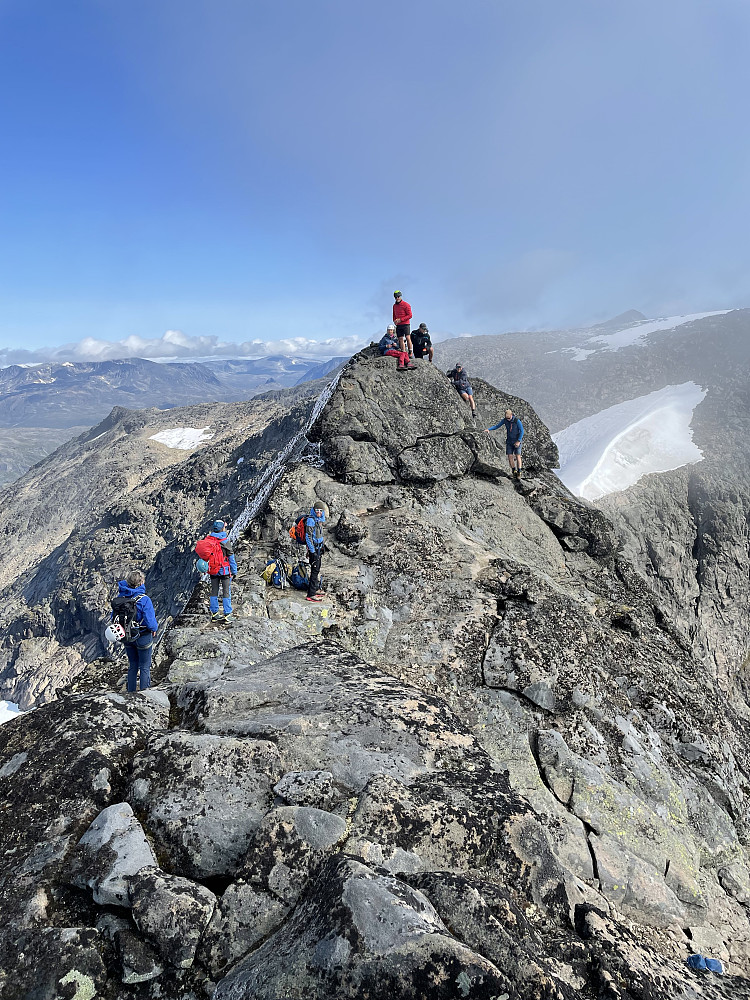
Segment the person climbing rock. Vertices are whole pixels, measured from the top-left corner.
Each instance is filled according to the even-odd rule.
[[[414,357],[420,359],[426,356],[431,364],[433,361],[434,351],[426,323],[420,323],[419,327],[412,336],[412,341]]]
[[[467,375],[462,365],[458,364],[452,370],[447,373],[448,377],[452,382],[461,397],[470,404],[472,415],[472,419],[476,420],[476,404],[473,397],[473,391]]]
[[[506,453],[513,478],[520,479],[522,467],[521,446],[524,433],[524,429],[521,420],[513,414],[512,409],[507,409],[503,420],[491,427],[485,429],[485,433],[489,433],[502,427],[506,427]]]
[[[218,519],[212,524],[212,530],[203,541],[208,552],[209,572],[211,585],[210,602],[211,621],[230,624],[233,620],[233,611],[231,599],[231,579],[237,575],[237,565],[232,546],[229,542],[225,521]],[[218,600],[220,591],[222,599],[222,612],[219,612],[219,604]]]
[[[393,321],[396,326],[396,333],[401,351],[408,350],[409,357],[413,357],[413,349],[410,331],[410,322],[412,318],[412,312],[410,304],[402,299],[402,294],[400,290],[394,290]]]
[[[318,602],[322,600],[325,595],[321,588],[321,568],[322,556],[325,550],[322,525],[326,523],[327,507],[323,501],[315,499],[305,524],[305,538],[310,566],[309,582],[306,600]]]
[[[409,355],[399,347],[399,341],[396,334],[396,328],[394,324],[389,324],[386,333],[381,339],[379,343],[379,350],[382,355],[395,357],[398,362],[398,370],[404,370],[415,367],[409,360]]]
[[[152,601],[145,593],[145,574],[140,570],[132,570],[125,579],[118,582],[118,597],[112,602],[112,621],[125,621],[129,637],[122,640],[128,660],[127,691],[131,693],[135,692],[139,680],[141,690],[147,690],[151,685],[151,669],[153,642],[158,630],[158,625]]]

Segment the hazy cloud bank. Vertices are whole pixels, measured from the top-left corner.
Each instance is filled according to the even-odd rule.
[[[159,360],[174,359],[238,357],[257,358],[273,355],[286,355],[325,359],[353,354],[370,341],[367,335],[316,340],[300,337],[271,341],[253,340],[240,343],[224,341],[214,336],[191,337],[177,330],[169,330],[160,338],[145,338],[134,335],[119,341],[109,341],[88,337],[76,342],[60,346],[30,350],[19,348],[0,348],[0,367],[16,364],[30,364],[69,361],[101,361],[136,357]]]

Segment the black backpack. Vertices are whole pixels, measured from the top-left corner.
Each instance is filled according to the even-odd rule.
[[[143,595],[136,597],[118,596],[111,601],[112,613],[112,623],[121,625],[125,633],[124,642],[132,641],[142,634],[141,627],[136,624],[137,603]]]

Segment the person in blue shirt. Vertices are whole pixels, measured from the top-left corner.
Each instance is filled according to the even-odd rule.
[[[145,690],[151,687],[151,669],[153,642],[158,630],[158,625],[152,601],[145,593],[145,574],[139,570],[132,570],[125,579],[118,582],[118,597],[134,598],[136,607],[135,624],[138,633],[134,639],[123,643],[129,663],[127,682],[127,692],[135,692],[138,679],[140,674],[140,690]]]
[[[506,453],[513,478],[520,479],[522,467],[521,447],[524,434],[524,429],[520,419],[514,415],[511,409],[506,409],[505,418],[495,425],[485,429],[485,434],[503,427],[506,427]]]
[[[305,522],[305,541],[307,548],[310,567],[309,582],[306,600],[318,602],[324,598],[320,579],[322,555],[325,550],[322,525],[326,522],[326,516],[327,508],[324,502],[316,499]]]

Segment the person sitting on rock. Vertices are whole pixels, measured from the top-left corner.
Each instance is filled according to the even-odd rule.
[[[420,359],[428,355],[429,363],[433,362],[434,351],[429,334],[429,331],[425,323],[420,323],[419,327],[412,335],[412,341],[414,357]]]
[[[381,339],[379,343],[379,350],[381,355],[397,357],[398,365],[397,370],[402,371],[415,366],[409,361],[409,355],[404,351],[399,348],[399,343],[396,333],[396,328],[394,324],[389,324],[385,335]]]
[[[305,523],[305,542],[307,547],[310,566],[309,582],[306,600],[320,602],[325,595],[321,588],[321,570],[322,556],[325,550],[322,526],[326,521],[328,511],[327,506],[322,500],[315,499]]]
[[[491,427],[485,429],[485,434],[504,426],[506,430],[506,453],[513,478],[520,479],[522,467],[521,445],[524,434],[524,428],[520,419],[514,415],[512,409],[507,409],[503,420]]]
[[[472,415],[472,419],[476,419],[476,405],[473,396],[473,391],[467,375],[461,364],[457,364],[450,372],[446,373],[461,397],[470,404]]]
[[[118,581],[118,597],[133,599],[135,604],[134,638],[123,642],[128,660],[127,691],[132,693],[136,691],[138,681],[140,676],[140,690],[147,690],[151,685],[151,671],[153,640],[159,630],[152,601],[145,593],[145,574],[140,570],[131,570],[124,580]]]
[[[232,546],[228,539],[227,527],[225,521],[218,519],[213,523],[211,532],[206,537],[206,541],[215,540],[212,553],[209,559],[209,571],[211,586],[210,603],[211,621],[231,624],[233,620],[233,611],[231,599],[231,579],[237,575],[237,565]],[[220,590],[222,598],[222,612],[219,612],[218,598]]]

